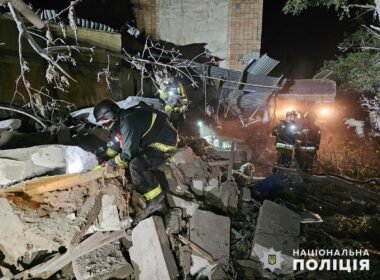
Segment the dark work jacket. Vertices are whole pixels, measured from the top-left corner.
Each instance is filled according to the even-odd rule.
[[[272,134],[276,136],[276,143],[282,143],[294,145],[296,142],[297,138],[299,134],[299,128],[298,124],[294,122],[290,122],[283,120],[281,120],[277,126],[272,130]]]
[[[320,127],[314,124],[303,124],[300,131],[300,136],[299,138],[300,142],[300,146],[313,147],[313,146],[319,148],[320,143],[321,139],[321,132]]]
[[[157,110],[144,108],[134,108],[130,109],[121,109],[119,116],[111,135],[115,135],[118,131],[121,136],[121,154],[120,156],[123,161],[129,161],[135,157],[139,152],[142,149],[156,142],[171,146],[176,146],[177,136],[177,132],[173,126],[169,122],[165,113]],[[149,129],[151,127],[153,113],[158,114],[154,124],[150,130]],[[143,138],[143,135],[149,130],[149,131]]]

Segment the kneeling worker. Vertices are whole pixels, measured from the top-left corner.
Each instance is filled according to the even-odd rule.
[[[162,210],[165,206],[165,196],[159,183],[155,176],[153,171],[166,160],[167,153],[176,149],[177,133],[176,129],[170,123],[166,114],[143,103],[131,108],[125,109],[121,109],[114,101],[106,99],[100,102],[94,109],[94,115],[97,122],[101,122],[103,126],[111,131],[111,141],[107,144],[108,148],[106,154],[111,158],[107,163],[108,166],[118,166],[124,168],[129,168],[132,182],[136,190],[144,196],[147,202],[147,206],[137,220],[140,221],[157,211]]]

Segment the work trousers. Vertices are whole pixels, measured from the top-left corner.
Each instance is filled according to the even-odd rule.
[[[154,171],[166,160],[165,153],[151,147],[145,147],[139,154],[130,161],[129,165],[129,169],[133,185],[134,185],[136,190],[141,194],[145,194],[156,188],[159,184],[155,176]]]
[[[292,165],[293,159],[293,150],[289,149],[280,149],[282,150],[277,150],[277,164],[280,166],[289,167]]]
[[[311,174],[316,156],[316,151],[302,151],[298,149],[296,149],[295,156],[296,161],[299,166],[303,171]]]

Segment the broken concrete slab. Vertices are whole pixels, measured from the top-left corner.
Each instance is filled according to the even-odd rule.
[[[192,251],[188,245],[184,245],[186,246],[180,246],[178,250],[176,250],[176,253],[177,259],[182,270],[183,278],[183,279],[187,279],[188,275],[190,275],[191,271],[192,261],[191,257],[192,253]]]
[[[165,179],[168,185],[169,191],[169,192],[173,194],[190,198],[195,197],[190,191],[188,186],[184,184],[185,180],[185,178],[181,172],[176,166],[175,164],[171,163],[172,164],[167,163],[160,166],[159,169],[161,171],[165,174]]]
[[[226,181],[219,186],[207,186],[205,190],[206,194],[205,196],[206,198],[205,202],[208,204],[213,205],[227,212],[236,212],[238,205],[239,191],[237,186],[234,182],[230,181]]]
[[[184,182],[182,183],[189,185],[191,184],[192,180],[196,179],[203,180],[208,177],[208,164],[200,159],[201,158],[195,158],[193,161],[182,164],[178,164],[177,166],[178,168],[181,172],[184,178]]]
[[[97,218],[96,228],[100,231],[116,231],[121,229],[121,224],[117,207],[114,202],[114,197],[109,195],[103,195],[101,201],[101,209],[99,214]]]
[[[201,257],[194,254],[193,255],[192,253],[191,258],[192,263],[190,271],[191,276],[195,276],[202,273],[207,268],[211,269],[215,267],[218,264],[214,264],[212,266],[207,260]]]
[[[74,220],[71,220],[65,213],[57,212],[53,212],[46,216],[27,221],[28,230],[39,236],[42,236],[50,241],[55,246],[50,250],[57,250],[61,247],[70,248],[74,245],[78,244],[84,234],[95,220],[99,213],[101,206],[101,196],[90,196],[92,197],[87,197],[78,212]],[[24,220],[28,217],[24,216]]]
[[[169,159],[169,161],[175,164],[183,164],[191,162],[193,159],[193,150],[189,147],[185,147],[187,148],[183,148],[177,149],[177,150],[173,156]]]
[[[194,179],[191,183],[191,189],[196,195],[200,196],[204,196],[205,192],[204,182],[201,180]]]
[[[4,262],[11,264],[16,264],[19,259],[24,256],[34,254],[32,253],[45,250],[48,251],[52,251],[58,248],[56,243],[48,238],[39,235],[33,232],[23,223],[19,217],[13,210],[7,199],[3,198],[0,198],[0,218],[1,222],[0,231],[0,250],[5,256]]]
[[[0,280],[9,280],[14,279],[14,275],[12,273],[8,268],[1,266],[0,267]]]
[[[178,235],[180,232],[181,228],[182,214],[182,210],[178,208],[174,208],[176,209],[172,209],[166,217],[165,222],[166,220],[166,232],[169,238],[169,239],[173,249],[177,241],[173,235]]]
[[[299,247],[299,242],[298,238],[300,231],[300,216],[294,212],[285,207],[266,199],[260,209],[255,232],[251,253],[251,259],[259,260],[264,258],[271,248],[275,251],[281,251],[280,255],[283,260],[280,270],[276,269],[274,273],[288,274],[293,272],[293,250],[298,249]]]
[[[92,170],[97,164],[97,160],[95,155],[75,146],[51,145],[44,145],[27,148],[4,150],[0,150],[0,185],[8,185],[25,179],[44,174],[48,172],[54,172],[57,174],[81,172],[85,170]]]
[[[33,279],[37,278],[41,278],[45,279],[48,278],[55,273],[77,258],[104,246],[116,240],[127,237],[125,230],[109,232],[97,232],[86,239],[76,246],[70,250],[61,255],[59,254],[54,257],[46,262],[24,271],[16,275],[15,279],[19,279],[28,277]]]
[[[122,253],[120,241],[117,240],[93,251],[92,252],[77,258],[72,262],[74,272],[76,279],[81,279],[85,280],[90,279],[126,279],[129,275],[133,274],[133,269],[131,265],[127,261]]]
[[[177,208],[172,210],[171,210],[169,214],[167,215],[166,220],[166,232],[168,236],[172,235],[173,234],[179,234],[180,230],[181,223],[182,217],[182,210]]]
[[[212,212],[197,209],[190,221],[190,240],[210,254],[215,260],[225,257],[229,258],[230,244],[230,218],[212,213]]]
[[[174,279],[179,276],[179,274],[174,257],[171,251],[169,242],[162,219],[160,217],[154,216],[140,222],[132,231],[132,242],[133,244],[129,251],[136,279],[145,280],[159,279],[166,280]]]
[[[183,211],[183,217],[189,217],[193,216],[195,211],[199,208],[200,205],[197,203],[190,201],[185,200],[176,196],[169,194],[168,193],[167,197],[170,207],[175,208],[181,208]]]

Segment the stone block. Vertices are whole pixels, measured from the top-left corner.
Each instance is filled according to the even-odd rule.
[[[207,186],[205,191],[206,193],[206,198],[205,202],[208,204],[213,205],[227,212],[236,212],[238,204],[238,188],[236,184],[232,182],[227,181],[218,186]]]
[[[254,239],[252,244],[251,259],[259,260],[264,258],[272,248],[276,252],[280,252],[278,257],[284,260],[280,263],[281,269],[276,268],[273,272],[277,274],[287,274],[292,273],[293,251],[294,250],[299,248],[299,243],[298,236],[300,232],[300,216],[287,208],[268,200],[265,200],[259,211],[259,215],[256,227]]]
[[[101,205],[101,209],[97,219],[97,230],[102,231],[116,231],[121,229],[121,224],[117,207],[114,203],[114,197],[109,195],[104,195],[102,196]]]
[[[197,209],[190,221],[190,240],[200,247],[213,256],[214,259],[229,258],[230,248],[230,218],[212,213],[212,212]]]
[[[185,148],[181,148],[176,151],[174,155],[170,158],[170,162],[177,164],[184,164],[192,161],[193,159],[193,150],[189,147]]]
[[[5,256],[4,261],[9,264],[16,264],[18,259],[24,256],[34,254],[32,253],[44,250],[51,251],[56,248],[56,244],[44,236],[40,236],[29,230],[27,226],[23,223],[17,214],[13,210],[7,199],[3,198],[0,198],[0,249]]]
[[[192,180],[191,185],[191,189],[195,194],[199,196],[203,196],[204,194],[205,189],[204,186],[204,182],[201,180]]]
[[[160,217],[154,216],[140,222],[132,231],[132,242],[133,244],[129,251],[136,279],[143,280],[149,280],[156,279],[165,280],[176,279],[179,275],[174,257],[171,251],[169,241],[165,229],[164,223]]]
[[[194,212],[199,208],[199,204],[198,204],[194,202],[188,201],[173,195],[169,194],[168,193],[167,197],[170,207],[175,208],[175,207],[180,208],[183,210],[183,216],[185,217],[189,217],[193,216]]]

